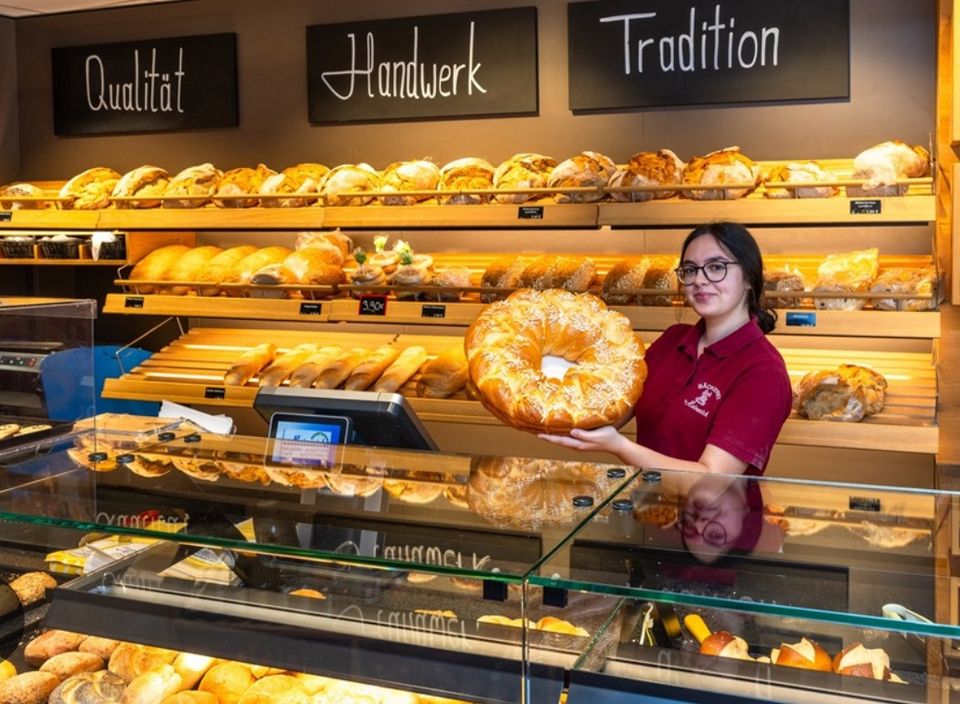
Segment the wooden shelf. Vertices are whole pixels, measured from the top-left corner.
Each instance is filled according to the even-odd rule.
[[[332,301],[315,301],[300,299],[272,299],[238,298],[223,296],[212,297],[161,295],[143,295],[114,293],[107,295],[103,309],[104,313],[195,317],[287,321],[325,322],[330,319]]]
[[[580,204],[530,203],[519,205],[489,204],[477,205],[438,205],[386,206],[374,205],[346,207],[330,207],[324,209],[324,227],[411,228],[440,227],[458,228],[540,228],[547,227],[596,228],[598,220],[598,206],[594,203]]]
[[[10,217],[6,220],[0,220],[0,229],[44,229],[67,230],[73,229],[84,230],[97,229],[101,211],[22,210],[14,210],[7,213]]]
[[[314,207],[302,208],[229,208],[205,207],[186,209],[164,208],[142,209],[107,209],[99,212],[98,226],[102,229],[182,229],[205,230],[225,229],[234,230],[317,229],[325,227],[323,209]]]
[[[6,258],[0,257],[0,266],[106,266],[118,268],[127,264],[126,260],[104,260],[82,259],[56,259],[42,258],[32,259]]]
[[[787,422],[779,440],[781,444],[894,451],[933,454],[938,451],[937,398],[936,374],[931,355],[922,353],[829,351],[783,348],[782,352],[795,383],[807,372],[846,363],[868,364],[888,378],[887,402],[883,412],[860,423],[837,423],[807,420],[794,415]],[[195,328],[120,378],[106,380],[103,395],[107,398],[156,401],[169,400],[181,403],[251,408],[258,389],[252,384],[242,387],[224,386],[222,381],[225,371],[241,352],[265,340],[264,330]],[[392,342],[400,346],[423,345],[432,356],[460,343],[459,337],[444,336],[278,331],[265,333],[282,350],[306,342],[372,347]],[[430,399],[416,398],[416,376],[399,390],[411,398],[411,402],[418,414],[427,421],[491,425],[501,424],[478,403],[461,394],[451,399]]]

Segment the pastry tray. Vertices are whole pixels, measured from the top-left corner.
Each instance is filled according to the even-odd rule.
[[[12,416],[0,416],[0,425],[14,423],[21,426],[46,424],[52,427],[47,429],[23,435],[10,437],[0,441],[0,453],[6,450],[20,446],[32,445],[34,442],[65,433],[71,430],[73,426],[72,422],[55,421],[38,418],[28,418]]]

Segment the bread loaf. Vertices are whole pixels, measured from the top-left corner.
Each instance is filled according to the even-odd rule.
[[[639,303],[639,295],[635,293],[624,293],[624,291],[638,291],[644,288],[644,279],[651,262],[650,257],[637,257],[623,260],[611,267],[604,279],[602,289],[601,298],[607,305],[629,305]]]
[[[867,416],[879,413],[884,406],[887,379],[875,371],[861,366],[844,364],[836,369],[824,370],[808,373],[800,381],[797,388],[796,408],[800,415],[815,420],[819,419],[850,422],[858,422]]]
[[[655,152],[640,152],[633,155],[627,165],[617,167],[608,184],[612,188],[633,188],[676,185],[681,184],[684,164],[675,153],[668,149],[662,149]],[[634,191],[610,192],[613,200],[621,202],[641,202],[657,199],[664,199],[676,196],[677,190],[638,190]]]
[[[116,648],[110,658],[108,667],[109,671],[120,676],[129,683],[141,675],[164,665],[170,665],[178,655],[176,651],[155,647],[123,642]]]
[[[892,140],[874,146],[862,152],[855,157],[853,179],[864,179],[862,186],[847,186],[847,195],[851,197],[871,196],[876,197],[905,195],[909,187],[907,184],[896,185],[896,180],[923,177],[930,173],[930,157],[926,149],[918,145],[912,146],[899,140]]]
[[[310,388],[318,376],[334,362],[343,352],[343,348],[339,346],[324,346],[313,353],[291,373],[288,381],[290,386],[296,388]]]
[[[370,353],[365,347],[356,347],[346,350],[340,354],[326,366],[314,380],[312,387],[322,389],[334,389],[338,387],[346,380],[361,361]]]
[[[160,704],[164,699],[178,691],[181,686],[181,678],[170,664],[166,664],[143,673],[132,680],[124,691],[120,700],[121,704]]]
[[[752,192],[759,183],[762,175],[760,167],[752,159],[741,153],[739,147],[730,147],[699,157],[693,157],[685,167],[682,180],[684,185],[693,186],[710,186],[714,188],[686,190],[681,193],[688,198],[702,200],[718,200],[742,198]],[[723,188],[730,184],[743,185],[735,188]]]
[[[517,284],[521,288],[532,288],[536,290],[563,289],[578,292],[587,290],[592,283],[596,276],[596,268],[590,260],[584,257],[561,255],[540,255],[523,270]]]
[[[920,267],[918,268],[896,268],[883,271],[876,279],[870,288],[870,293],[880,293],[917,294],[925,297],[914,299],[875,299],[872,305],[879,310],[894,310],[916,311],[933,310],[939,302],[937,295],[937,277],[936,270],[932,267]]]
[[[86,170],[69,179],[60,190],[59,197],[67,199],[60,202],[61,209],[75,209],[79,210],[107,208],[110,204],[110,197],[121,176],[118,172],[106,167],[95,167]]]
[[[318,300],[332,297],[336,295],[338,286],[346,282],[346,275],[342,267],[331,264],[320,264],[307,271],[300,279],[300,283],[307,286],[321,286],[330,287],[330,290],[301,289],[301,294],[305,299]]]
[[[248,284],[255,273],[267,266],[283,261],[291,252],[288,248],[280,246],[270,246],[258,250],[245,257],[235,264],[226,276],[222,279],[222,283],[237,284]],[[243,296],[242,292],[235,289],[228,289],[224,292],[230,296]]]
[[[49,659],[40,667],[41,671],[50,673],[61,681],[78,674],[85,672],[95,672],[104,668],[104,660],[98,656],[90,653],[78,652],[64,652]]]
[[[323,196],[323,204],[330,206],[344,206],[365,205],[371,201],[372,197],[360,195],[356,196],[342,194],[377,190],[381,176],[374,168],[366,163],[356,164],[343,164],[336,167],[326,174],[320,185],[320,191]]]
[[[260,190],[261,195],[288,194],[317,194],[321,181],[329,170],[327,166],[317,163],[301,163],[285,168],[281,173],[270,176],[264,180]],[[311,198],[261,198],[261,204],[265,207],[304,207],[317,201],[317,197]]]
[[[609,157],[595,152],[585,151],[558,164],[551,172],[547,185],[550,189],[567,188],[595,188],[595,191],[564,193],[557,193],[554,197],[558,203],[573,203],[594,202],[600,200],[604,194],[601,189],[607,186],[616,169],[616,165]]]
[[[208,692],[194,691],[184,691],[169,696],[162,701],[161,704],[219,704],[219,700],[216,695]]]
[[[185,168],[171,179],[166,189],[166,198],[163,202],[163,207],[174,208],[198,208],[209,202],[209,198],[217,189],[223,173],[210,162]],[[172,201],[171,197],[190,197]]]
[[[129,276],[129,281],[134,282],[139,280],[150,281],[162,280],[164,274],[174,263],[180,257],[190,251],[190,247],[183,245],[169,245],[155,250],[149,253],[135,265]],[[156,292],[160,287],[152,285],[136,285],[133,290],[139,294],[148,294]]]
[[[412,205],[431,197],[425,194],[409,195],[402,195],[410,191],[435,191],[439,182],[440,174],[438,167],[429,160],[417,160],[413,161],[397,162],[388,165],[382,172],[378,189],[383,192],[392,192],[398,194],[381,196],[380,200],[385,205]]]
[[[9,585],[23,605],[27,606],[45,598],[46,590],[55,588],[57,584],[56,580],[50,575],[44,572],[30,572],[21,575],[12,580]]]
[[[258,384],[261,388],[268,387],[279,387],[291,373],[311,356],[317,352],[317,345],[310,343],[306,343],[297,346],[278,356],[260,373]]]
[[[431,286],[437,287],[437,291],[421,291],[418,295],[418,300],[445,302],[454,302],[460,299],[461,293],[458,289],[468,288],[472,286],[471,277],[471,271],[465,267],[453,267],[434,272],[432,276],[427,283]]]
[[[671,293],[662,295],[641,295],[641,304],[648,306],[671,306],[677,293],[678,284],[675,271],[679,263],[679,258],[661,255],[652,257],[643,280],[643,289],[661,289]]]
[[[310,698],[306,690],[295,677],[281,674],[264,677],[251,686],[238,700],[238,704],[308,704]]]
[[[245,691],[255,683],[256,679],[248,667],[235,662],[228,662],[215,665],[205,674],[199,686],[199,690],[213,694],[217,697],[220,704],[236,704]]]
[[[344,384],[345,390],[364,390],[371,386],[398,356],[400,352],[397,346],[386,344],[377,348],[361,361],[353,370]]]
[[[42,189],[29,183],[16,183],[8,186],[0,191],[0,196],[6,196],[14,198],[43,198],[46,194]],[[44,201],[40,200],[30,201],[13,201],[0,199],[0,208],[7,210],[18,210],[23,209],[27,210],[40,209],[56,209],[57,205],[55,201],[48,200]]]
[[[332,231],[307,231],[299,233],[296,241],[295,248],[297,250],[318,246],[331,246],[337,248],[342,254],[341,264],[347,260],[354,248],[352,239],[338,230]]]
[[[261,163],[256,168],[242,167],[225,172],[219,182],[214,197],[214,202],[218,207],[229,208],[236,208],[256,207],[260,202],[258,198],[238,198],[234,196],[254,195],[258,194],[264,182],[268,177],[276,175],[275,171]]]
[[[801,271],[788,267],[780,270],[765,270],[763,276],[765,292],[797,291],[802,293],[805,289],[805,283]],[[802,297],[785,297],[777,296],[772,298],[773,308],[795,308],[800,306],[802,302]]]
[[[264,343],[246,351],[229,367],[224,376],[224,385],[243,385],[251,378],[272,361],[276,354],[276,346],[271,343]]]
[[[818,278],[813,292],[852,293],[864,293],[868,291],[879,271],[879,251],[876,247],[868,249],[830,255],[820,264],[817,271]],[[815,304],[818,309],[837,310],[861,310],[865,304],[865,298],[815,298]]]
[[[426,349],[421,346],[414,345],[403,350],[400,354],[375,382],[373,389],[379,392],[391,393],[395,392],[417,372],[427,359]]]
[[[255,272],[251,279],[251,283],[258,285],[266,285],[291,284],[299,283],[306,274],[320,266],[331,265],[339,266],[342,261],[342,257],[339,249],[332,247],[313,247],[293,251],[283,261],[266,266]]]
[[[119,645],[121,641],[97,636],[88,636],[80,645],[78,649],[80,652],[89,653],[96,655],[105,661],[108,661],[113,652]]]
[[[169,183],[169,175],[166,170],[159,167],[145,165],[132,170],[121,177],[112,191],[112,197],[135,197],[139,200],[131,201],[115,201],[116,207],[121,208],[153,208],[160,205],[160,201],[154,198],[164,196]]]
[[[194,282],[204,266],[223,251],[220,247],[209,245],[193,248],[178,257],[162,274],[161,279],[166,281],[183,282]],[[193,286],[179,286],[163,287],[162,292],[172,295],[185,295],[190,292]]]
[[[425,363],[421,369],[421,374],[417,384],[417,395],[426,398],[447,398],[461,390],[465,387],[468,379],[468,371],[466,359],[462,346],[458,346],[444,352],[436,358]]]
[[[173,668],[180,678],[180,688],[185,690],[194,688],[201,680],[205,674],[217,661],[216,659],[208,656],[191,653],[180,653],[173,663]]]
[[[216,296],[222,291],[216,284],[224,281],[234,267],[245,258],[257,251],[257,247],[249,245],[241,245],[224,250],[204,264],[196,275],[194,280],[199,283],[208,283],[213,285],[196,286],[197,293],[202,296]]]
[[[60,682],[54,675],[44,672],[35,671],[21,674],[0,683],[0,704],[45,704],[52,692],[56,689]]]
[[[48,660],[56,655],[67,652],[76,651],[86,637],[86,635],[55,629],[47,631],[35,638],[26,645],[24,652],[24,657],[29,664],[38,667]]]
[[[497,258],[487,266],[481,278],[481,287],[512,289],[520,285],[520,281],[527,264],[524,260],[513,255],[508,255]],[[481,299],[484,303],[488,303],[505,298],[509,295],[509,292],[481,294]]]
[[[466,157],[449,162],[440,169],[440,178],[439,191],[474,191],[489,190],[493,189],[494,168],[490,163],[483,159],[471,157]],[[464,205],[481,204],[489,201],[490,195],[486,193],[453,193],[439,197],[440,204],[449,204]]]
[[[105,670],[92,673],[81,673],[62,682],[50,695],[48,704],[118,704],[127,683],[118,676]]]
[[[836,196],[839,192],[839,188],[835,186],[820,186],[812,185],[818,182],[835,180],[837,176],[814,161],[782,164],[772,169],[765,180],[769,182],[780,182],[807,183],[811,185],[806,187],[767,187],[763,195],[768,198],[824,198]]]
[[[494,187],[499,191],[523,190],[528,189],[546,189],[548,180],[552,171],[557,164],[556,160],[551,157],[534,153],[518,153],[509,158],[499,165],[494,173]],[[502,203],[517,204],[542,197],[544,193],[506,193],[497,193],[495,199]]]

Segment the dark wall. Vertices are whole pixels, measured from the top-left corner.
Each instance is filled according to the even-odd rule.
[[[755,159],[851,157],[863,148],[892,137],[927,145],[935,123],[936,8],[934,0],[851,0],[851,99],[843,102],[657,110],[597,115],[572,115],[567,107],[566,2],[559,0],[490,0],[452,3],[439,0],[363,0],[282,0],[282,5],[254,0],[196,0],[188,2],[17,20],[16,31],[19,72],[20,176],[24,178],[66,178],[92,165],[108,165],[122,171],[144,163],[155,163],[171,170],[208,160],[223,168],[266,162],[275,168],[306,159],[331,164],[364,160],[380,168],[394,160],[430,156],[441,162],[464,155],[483,156],[496,163],[514,152],[536,150],[562,158],[583,149],[598,150],[622,162],[638,149],[672,147],[683,159],[735,143]],[[540,115],[535,117],[436,121],[350,126],[310,126],[306,111],[305,26],[318,23],[517,6],[538,6],[540,49]],[[50,51],[52,47],[215,32],[237,32],[241,127],[186,133],[80,138],[55,138],[52,128]]]
[[[20,170],[19,157],[19,124],[17,110],[17,62],[15,24],[13,20],[0,17],[0,184],[16,178]]]

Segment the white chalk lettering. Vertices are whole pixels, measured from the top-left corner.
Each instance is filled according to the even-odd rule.
[[[85,62],[85,90],[88,109],[95,112],[148,112],[153,113],[184,112],[182,99],[183,79],[187,74],[183,66],[183,48],[178,48],[177,69],[171,73],[158,71],[157,48],[150,50],[149,68],[141,71],[141,58],[139,50],[134,50],[132,80],[117,82],[107,82],[107,70],[103,59],[97,54],[88,55]]]

